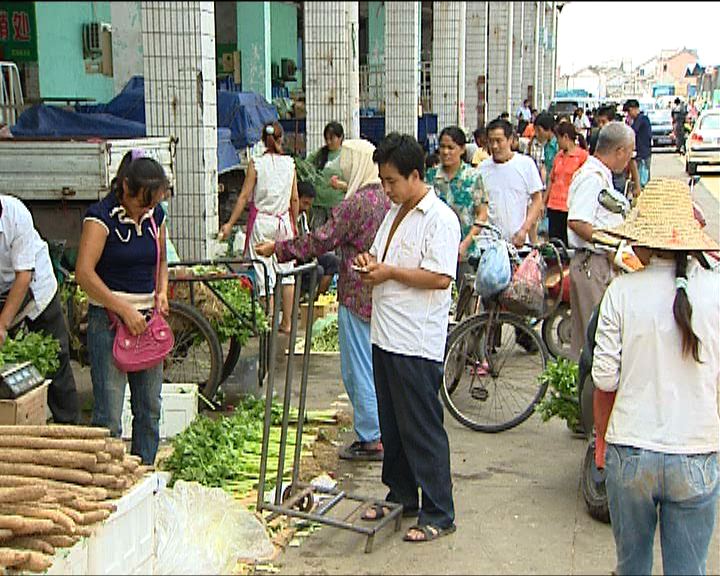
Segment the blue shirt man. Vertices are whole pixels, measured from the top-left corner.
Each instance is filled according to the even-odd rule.
[[[651,155],[652,131],[650,122],[647,116],[640,110],[640,106],[637,99],[629,99],[624,104],[623,109],[632,121],[632,127],[635,133],[635,139],[636,159],[640,180],[640,184],[643,189],[650,177]]]

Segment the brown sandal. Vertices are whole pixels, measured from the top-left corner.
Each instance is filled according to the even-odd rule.
[[[415,543],[431,541],[446,535],[454,533],[457,527],[453,524],[446,528],[441,528],[432,524],[426,524],[424,525],[415,525],[410,527],[403,538],[404,541]],[[411,531],[420,532],[424,537],[419,539],[410,537]]]

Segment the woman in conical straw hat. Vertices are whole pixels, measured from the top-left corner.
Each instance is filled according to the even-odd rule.
[[[697,257],[701,252],[720,248],[701,228],[695,219],[689,189],[681,181],[657,179],[649,182],[624,224],[601,232],[629,242],[644,265],[644,270],[616,278],[608,288],[601,303],[593,357],[594,409],[598,444],[607,441],[605,452],[596,448],[596,463],[607,470],[606,489],[617,554],[617,574],[648,574],[652,572],[653,542],[659,510],[663,568],[665,574],[705,574],[708,549],[715,523],[720,481],[718,477],[718,452],[720,448],[720,271],[703,268]]]

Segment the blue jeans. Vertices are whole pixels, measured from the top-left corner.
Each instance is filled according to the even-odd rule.
[[[636,162],[637,165],[641,188],[644,188],[650,178],[651,157],[642,159],[637,159]]]
[[[105,308],[90,305],[88,315],[88,344],[94,400],[92,425],[109,428],[113,437],[121,437],[121,424],[126,382],[130,386],[133,421],[132,430],[131,453],[140,456],[144,464],[153,465],[159,442],[159,425],[161,406],[162,374],[162,363],[155,367],[140,372],[128,373],[121,372],[115,365],[112,352],[115,330],[110,328],[110,322]]]
[[[606,486],[611,521],[617,552],[617,574],[650,574],[652,570],[654,535],[659,515],[663,570],[664,574],[705,574],[708,549],[715,523],[717,502],[720,491],[717,453],[693,455],[667,454],[626,446],[608,444],[606,454]]]
[[[370,335],[370,324],[341,305],[338,312],[338,321],[339,343],[342,378],[353,408],[354,429],[361,442],[373,442],[380,439],[380,431],[377,402],[373,374],[372,349]]]

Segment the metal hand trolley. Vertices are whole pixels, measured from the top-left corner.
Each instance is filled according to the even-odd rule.
[[[305,410],[313,317],[313,305],[309,304],[302,362],[302,374],[300,386],[298,414],[291,484],[286,490],[282,490],[291,403],[294,366],[294,353],[297,330],[299,302],[302,289],[302,274],[311,270],[309,286],[309,303],[314,302],[317,285],[317,266],[315,262],[299,266],[287,272],[279,272],[276,279],[271,332],[262,447],[257,502],[257,511],[267,510],[271,512],[268,521],[282,515],[298,518],[356,532],[367,536],[365,552],[372,552],[375,534],[394,520],[396,532],[401,529],[402,505],[348,493],[343,490],[313,485],[299,480],[302,437]],[[282,278],[295,275],[296,281],[288,348],[289,352],[284,389],[282,419],[275,494],[273,502],[265,503],[265,484],[269,451],[269,437],[272,420],[272,402],[274,389]],[[389,512],[376,521],[363,521],[365,525],[354,524],[351,519],[374,504],[388,508]],[[359,503],[350,513],[341,518],[327,515],[343,500],[349,500]],[[315,508],[315,494],[329,495],[330,499]]]

